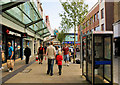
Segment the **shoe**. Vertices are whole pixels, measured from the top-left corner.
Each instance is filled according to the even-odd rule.
[[[69,64],[66,65],[69,66]]]
[[[10,69],[9,72],[12,72]]]
[[[4,69],[4,67],[1,67],[1,69]]]
[[[53,76],[53,74],[50,74],[50,76]]]
[[[47,72],[47,75],[49,75],[49,72]]]
[[[41,62],[38,63],[41,64]]]
[[[42,64],[42,63],[41,62],[41,64]]]

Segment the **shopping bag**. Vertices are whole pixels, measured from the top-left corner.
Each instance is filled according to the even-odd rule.
[[[46,56],[45,59],[46,61]]]
[[[36,57],[36,61],[38,61],[38,57]]]

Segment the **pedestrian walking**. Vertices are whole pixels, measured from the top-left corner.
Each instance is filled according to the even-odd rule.
[[[12,47],[10,42],[8,42],[8,52],[7,63],[8,71],[11,72],[13,71],[14,66],[14,62],[13,53],[14,55],[13,51],[13,47]]]
[[[63,58],[61,54],[61,51],[59,51],[57,57],[56,58],[59,70],[59,75],[61,75],[62,66],[62,62]]]
[[[63,46],[63,50],[62,48],[64,55],[64,57],[65,65],[69,66],[69,49],[66,43],[64,48]]]
[[[38,56],[39,64],[42,64],[43,58],[44,49],[42,45],[42,43],[41,43],[39,48],[38,49]]]
[[[50,43],[51,45],[47,47],[46,55],[48,55],[48,67],[47,74],[49,74],[49,72],[52,77],[53,73],[53,69],[54,61],[56,55],[56,51],[54,45],[53,47],[53,42]],[[52,73],[50,73],[50,72],[51,72]]]
[[[29,62],[29,58],[31,54],[31,49],[27,46],[29,45],[27,45],[24,51],[24,55],[26,56],[26,64],[30,63]]]

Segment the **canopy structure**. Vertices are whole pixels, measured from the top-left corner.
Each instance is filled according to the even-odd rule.
[[[14,1],[10,0],[1,0],[0,3],[0,14],[4,17],[15,23],[20,26],[26,29],[29,29],[33,31],[34,33],[34,34],[38,35],[43,38],[47,37],[49,32],[50,35],[50,33],[41,15],[36,6],[34,2],[30,2],[30,0],[12,0]]]

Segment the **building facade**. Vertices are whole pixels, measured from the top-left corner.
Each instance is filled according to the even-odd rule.
[[[88,13],[83,23],[82,30],[83,35],[93,31],[112,31],[113,29],[113,28],[112,24],[114,20],[114,15],[113,17],[114,13],[114,3],[112,2],[105,2],[105,0],[98,0],[98,1],[91,9]],[[78,28],[78,41],[80,41],[80,28]]]

